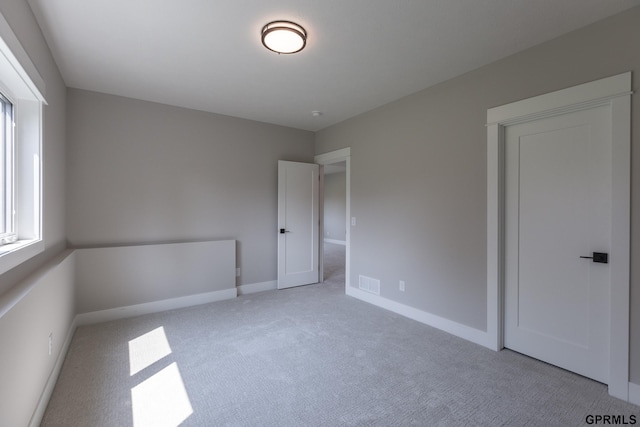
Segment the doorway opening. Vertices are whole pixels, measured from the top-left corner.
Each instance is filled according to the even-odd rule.
[[[345,280],[346,240],[347,227],[346,206],[346,160],[337,163],[325,165],[323,169],[323,181],[322,202],[324,223],[323,232],[323,282],[344,286]]]
[[[340,287],[345,293],[350,281],[350,148],[343,149],[315,156],[314,161],[321,166],[320,213],[321,220],[320,225],[320,282]]]

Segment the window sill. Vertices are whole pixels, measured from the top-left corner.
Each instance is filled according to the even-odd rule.
[[[34,239],[32,240],[21,240],[8,244],[0,246],[0,275],[44,251],[44,242],[40,239]]]

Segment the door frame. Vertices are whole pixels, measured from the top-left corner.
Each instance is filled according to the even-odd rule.
[[[611,110],[612,164],[611,249],[610,276],[611,280],[610,297],[609,371],[608,391],[611,396],[629,401],[629,360],[630,232],[630,184],[631,72],[625,73],[512,103],[487,110],[487,322],[488,345],[495,350],[503,349],[504,301],[505,194],[505,150],[504,131],[507,126],[606,105]]]
[[[350,187],[351,177],[350,165],[351,155],[350,147],[341,149],[317,155],[314,158],[314,162],[320,165],[322,169],[326,165],[338,163],[344,161],[346,164],[345,178],[346,182],[346,204],[345,225],[346,229],[345,266],[345,294],[350,284],[350,251],[351,229],[350,221],[351,217],[350,213],[351,195]],[[324,278],[323,273],[323,267],[324,259],[323,255],[324,241],[324,171],[321,170],[320,177],[321,175],[320,196],[320,214],[319,212],[320,222],[319,255],[320,263],[319,267],[320,281],[322,282]]]

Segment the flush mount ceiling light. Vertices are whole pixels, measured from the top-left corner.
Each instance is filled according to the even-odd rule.
[[[262,30],[262,42],[265,47],[270,50],[280,54],[291,54],[299,52],[305,47],[307,35],[306,30],[301,26],[295,23],[288,21],[280,20],[271,22],[265,25]]]

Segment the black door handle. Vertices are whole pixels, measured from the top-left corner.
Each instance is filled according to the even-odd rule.
[[[280,234],[282,234],[290,232],[290,231],[283,228],[280,229]]]
[[[580,256],[580,258],[585,259],[592,259],[594,263],[603,263],[607,264],[608,262],[608,253],[593,252],[592,256]]]

